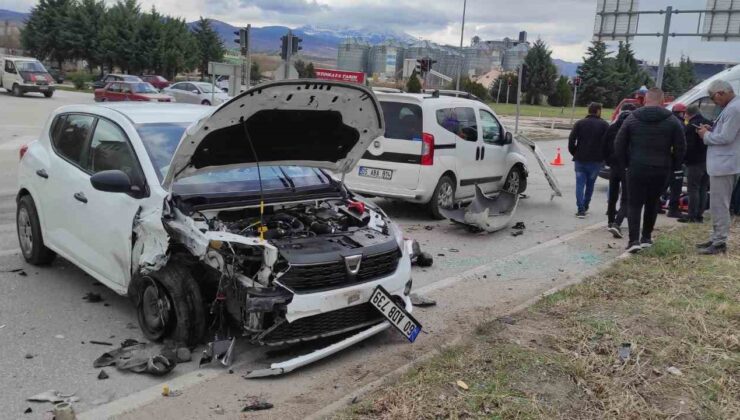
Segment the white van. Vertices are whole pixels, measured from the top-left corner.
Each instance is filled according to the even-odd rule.
[[[477,184],[486,195],[504,189],[521,194],[526,188],[527,166],[522,150],[491,109],[480,101],[434,94],[413,94],[375,91],[384,115],[385,135],[373,141],[354,170],[346,175],[345,182],[351,190],[366,196],[378,196],[425,204],[434,218],[442,219],[439,208],[448,208],[461,201],[471,201]]]
[[[54,79],[48,72],[41,62],[34,58],[29,57],[9,56],[0,56],[0,86],[10,92],[15,96],[21,96],[26,93],[31,92],[41,93],[48,98],[52,97],[55,89]]]
[[[729,82],[737,94],[740,94],[740,64],[733,67],[722,71],[707,79],[695,86],[668,105],[667,108],[672,109],[673,104],[681,103],[688,107],[691,105],[698,105],[701,112],[704,117],[710,120],[714,120],[718,117],[721,110],[709,97],[707,90],[709,84],[715,80],[723,80]]]

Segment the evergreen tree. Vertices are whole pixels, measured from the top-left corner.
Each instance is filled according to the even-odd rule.
[[[693,87],[697,82],[694,70],[694,65],[690,58],[682,56],[679,63],[678,72],[678,76],[681,83],[682,88],[680,94],[682,94]]]
[[[316,78],[316,74],[313,62],[309,62],[307,66],[306,67],[306,77],[309,78]]]
[[[75,58],[78,51],[74,44],[75,37],[72,31],[73,26],[77,24],[74,20],[74,8],[75,4],[73,0],[41,0],[32,10],[24,28],[21,32],[21,41],[23,48],[30,51],[33,55],[42,60],[48,58],[56,62],[61,69],[64,60]]]
[[[406,91],[409,93],[421,93],[422,88],[421,83],[415,72],[413,72],[409,78],[406,85]]]
[[[299,78],[306,78],[306,64],[303,60],[299,59],[294,61],[294,68],[295,68]]]
[[[558,79],[553,93],[548,97],[548,101],[549,105],[554,106],[561,107],[570,106],[572,102],[572,90],[567,77],[561,75]]]
[[[139,55],[139,28],[141,15],[139,6],[136,0],[118,0],[108,11],[105,17],[100,43],[102,55],[112,71],[114,66],[118,66],[123,72],[128,73],[140,66]]]
[[[193,32],[195,38],[197,42],[199,54],[199,67],[202,78],[207,73],[208,67],[208,63],[212,61],[222,61],[225,52],[223,44],[218,34],[212,28],[210,20],[202,17],[198,20]]]
[[[615,88],[613,92],[613,103],[617,103],[623,99],[632,96],[633,92],[650,80],[650,76],[640,67],[636,59],[629,43],[620,42],[618,48],[617,54],[614,61],[614,68]]]
[[[515,71],[510,73],[501,73],[493,84],[493,89],[490,95],[500,103],[507,103],[507,89],[509,92],[508,103],[516,103],[516,89],[518,82],[518,75]],[[501,87],[499,92],[499,83]]]
[[[664,71],[662,89],[666,93],[671,95],[675,95],[683,90],[681,78],[680,77],[678,68],[674,66],[668,58],[665,64]]]
[[[486,87],[479,83],[472,80],[469,77],[465,76],[460,79],[460,90],[470,93],[474,95],[483,100],[485,100],[489,98],[488,89]],[[450,89],[454,89],[455,85],[452,83],[449,87]]]
[[[200,57],[197,43],[184,20],[170,17],[163,18],[162,34],[158,43],[157,49],[161,67],[158,69],[158,73],[162,74],[169,79],[174,79],[175,75],[182,71],[187,71],[198,68],[200,64]]]
[[[261,79],[261,73],[259,65],[257,62],[252,62],[250,72],[250,79],[252,83],[258,83]]]
[[[591,102],[599,102],[608,107],[615,106],[615,100],[613,92],[616,81],[614,69],[613,60],[609,60],[610,53],[607,51],[605,42],[600,41],[592,41],[592,45],[588,48],[586,56],[583,63],[578,69],[578,74],[582,80],[577,100],[579,105],[587,105]]]
[[[101,33],[103,23],[106,13],[106,8],[105,3],[101,0],[82,0],[74,9],[73,13],[75,24],[71,28],[74,39],[75,56],[86,61],[90,72],[95,68],[102,63],[102,54],[100,46]]]
[[[528,69],[529,73],[528,85],[522,87],[522,92],[526,94],[526,101],[532,104],[539,104],[542,95],[550,95],[555,90],[555,80],[557,79],[558,71],[551,58],[552,51],[548,49],[546,43],[539,38],[529,51],[524,62]]]

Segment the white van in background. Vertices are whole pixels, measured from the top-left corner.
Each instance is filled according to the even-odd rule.
[[[723,80],[729,82],[733,88],[736,94],[740,94],[740,64],[733,67],[720,72],[700,83],[673,101],[673,102],[666,107],[671,110],[674,104],[681,103],[688,107],[691,105],[698,105],[701,112],[704,117],[710,120],[714,120],[718,117],[721,110],[709,97],[707,90],[709,84],[715,80]]]
[[[354,170],[346,175],[345,182],[352,191],[367,196],[378,196],[425,204],[434,218],[442,219],[439,208],[450,208],[458,202],[473,200],[476,184],[488,195],[504,188],[519,194],[526,189],[527,166],[522,150],[489,107],[476,100],[433,94],[414,94],[375,90],[381,105],[385,123],[385,135],[373,141]]]
[[[56,86],[53,78],[48,72],[41,62],[34,58],[30,57],[8,56],[0,56],[0,86],[10,92],[15,96],[21,96],[26,93],[31,92],[41,93],[48,98],[52,97]]]

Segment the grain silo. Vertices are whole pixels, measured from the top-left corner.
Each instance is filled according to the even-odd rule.
[[[502,66],[505,71],[514,71],[523,63],[525,59],[529,49],[527,44],[522,43],[515,46],[505,51],[503,57],[503,62]]]
[[[340,43],[337,55],[337,65],[338,69],[351,71],[366,72],[368,60],[368,54],[370,50],[369,44],[357,38],[348,38]]]
[[[395,78],[400,65],[403,59],[403,51],[399,44],[391,41],[387,41],[381,44],[372,46],[369,51],[368,66],[368,72],[374,75],[376,74],[383,78]]]

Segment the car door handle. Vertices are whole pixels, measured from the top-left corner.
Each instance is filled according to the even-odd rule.
[[[480,147],[477,147],[476,150],[476,156],[475,160],[478,161],[480,158]]]
[[[81,192],[78,192],[73,195],[75,199],[83,203],[87,203],[88,201],[85,195]]]
[[[40,177],[45,178],[43,179],[48,179],[49,175],[48,174],[45,170],[46,169],[40,169],[36,171],[36,174]]]
[[[483,160],[485,155],[485,146],[481,146],[481,158],[479,159]]]

